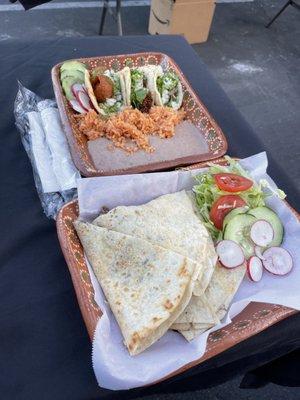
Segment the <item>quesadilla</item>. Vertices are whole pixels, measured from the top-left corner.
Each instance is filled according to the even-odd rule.
[[[118,207],[105,214],[100,216],[94,220],[93,224],[140,238],[177,252],[194,260],[198,265],[199,274],[193,290],[193,295],[189,304],[185,310],[170,328],[180,332],[195,328],[202,329],[207,329],[219,322],[218,317],[212,309],[204,294],[213,273],[217,258],[212,241],[202,223],[195,213],[193,204],[189,195],[184,191],[161,196],[141,206]]]
[[[186,330],[186,327],[178,325],[183,324],[181,325],[187,324],[195,324],[193,325],[202,324],[209,325],[213,326],[219,322],[219,320],[209,303],[204,293],[202,296],[195,296],[193,295],[190,302],[184,311],[176,321],[172,327],[172,328],[176,329],[180,328],[181,329]]]
[[[89,261],[101,286],[112,311],[118,323],[130,354],[135,355],[146,349],[163,335],[186,307],[190,300],[197,273],[197,263],[175,252],[153,244],[142,239],[87,223],[75,221],[74,224]]]
[[[212,276],[212,278],[205,292],[208,301],[214,311],[220,320],[224,317],[234,296],[238,289],[244,277],[246,270],[246,266],[244,265],[231,269],[225,268],[217,264],[217,265]]]
[[[205,294],[200,297],[192,296],[189,304],[185,310],[172,326],[171,328],[180,332],[189,342],[198,336],[217,324],[223,319],[228,309],[231,302],[241,283],[245,274],[246,268],[244,265],[236,268],[230,269],[225,268],[217,264],[216,268],[215,268],[210,282],[205,292]],[[198,303],[195,302],[195,298]]]
[[[123,206],[117,207],[105,214],[100,216],[93,221],[93,224],[140,238],[174,251],[190,258],[201,265],[199,269],[199,276],[194,289],[194,294],[199,295],[203,294],[208,284],[214,269],[216,259],[216,255],[213,244],[205,227],[195,213],[190,198],[185,191],[173,193],[161,196],[141,206]]]

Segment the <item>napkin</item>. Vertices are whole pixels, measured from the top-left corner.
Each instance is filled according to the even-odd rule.
[[[57,180],[61,191],[70,190],[68,189],[76,188],[76,182],[80,175],[75,167],[71,157],[67,141],[64,133],[62,127],[58,110],[53,107],[49,107],[49,100],[38,102],[37,107],[40,112],[41,119],[47,144],[50,150],[52,158],[52,169]]]
[[[42,187],[44,193],[56,192],[60,190],[60,186],[57,179],[52,167],[52,158],[50,150],[48,146],[43,128],[42,121],[39,113],[35,111],[31,111],[27,113],[29,128],[31,140],[32,150],[36,167],[41,181]]]

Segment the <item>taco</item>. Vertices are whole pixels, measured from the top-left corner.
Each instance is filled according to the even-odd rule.
[[[183,99],[183,91],[181,83],[179,78],[173,71],[169,71],[162,74],[155,74],[154,80],[155,84],[155,94],[156,92],[155,100],[155,104],[161,106],[167,106],[177,110],[181,107]]]
[[[123,70],[118,72],[111,70],[106,70],[102,72],[101,70],[97,69],[90,74],[86,69],[85,74],[85,86],[92,103],[97,112],[105,116],[109,116],[122,110],[127,105],[126,96],[126,89],[125,78],[126,74]]]
[[[154,79],[155,73],[162,73],[162,70],[160,66],[149,65],[130,69],[130,76],[127,75],[125,80],[126,82],[126,92],[131,106],[138,109],[143,112],[149,112],[150,108],[155,102],[155,90]]]

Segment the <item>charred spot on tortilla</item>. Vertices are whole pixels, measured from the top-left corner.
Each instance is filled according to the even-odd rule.
[[[155,317],[154,316],[152,320],[154,323],[160,321],[161,319],[162,318]]]
[[[164,306],[167,310],[171,310],[174,306],[172,302],[171,302],[168,298],[164,304]]]
[[[110,211],[108,207],[104,205],[104,207],[103,205],[100,211],[99,215],[103,215],[108,213]]]
[[[131,341],[128,346],[129,350],[133,350],[135,347],[135,346],[139,341],[140,337],[138,333],[136,332],[135,331],[132,335]]]
[[[188,274],[187,266],[186,265],[186,261],[185,261],[180,270],[178,274],[180,276],[184,276]]]

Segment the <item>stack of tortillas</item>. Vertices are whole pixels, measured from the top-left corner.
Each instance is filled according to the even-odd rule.
[[[217,257],[210,236],[195,211],[192,198],[184,191],[175,193],[164,195],[146,204],[139,206],[120,206],[95,219],[92,224],[78,221],[74,223],[88,259],[93,268],[123,334],[125,344],[132,355],[140,353],[156,341],[169,329],[178,330],[187,340],[191,340],[196,336],[213,326],[223,317],[245,273],[244,266],[233,270],[227,270],[221,267],[215,267]]]

